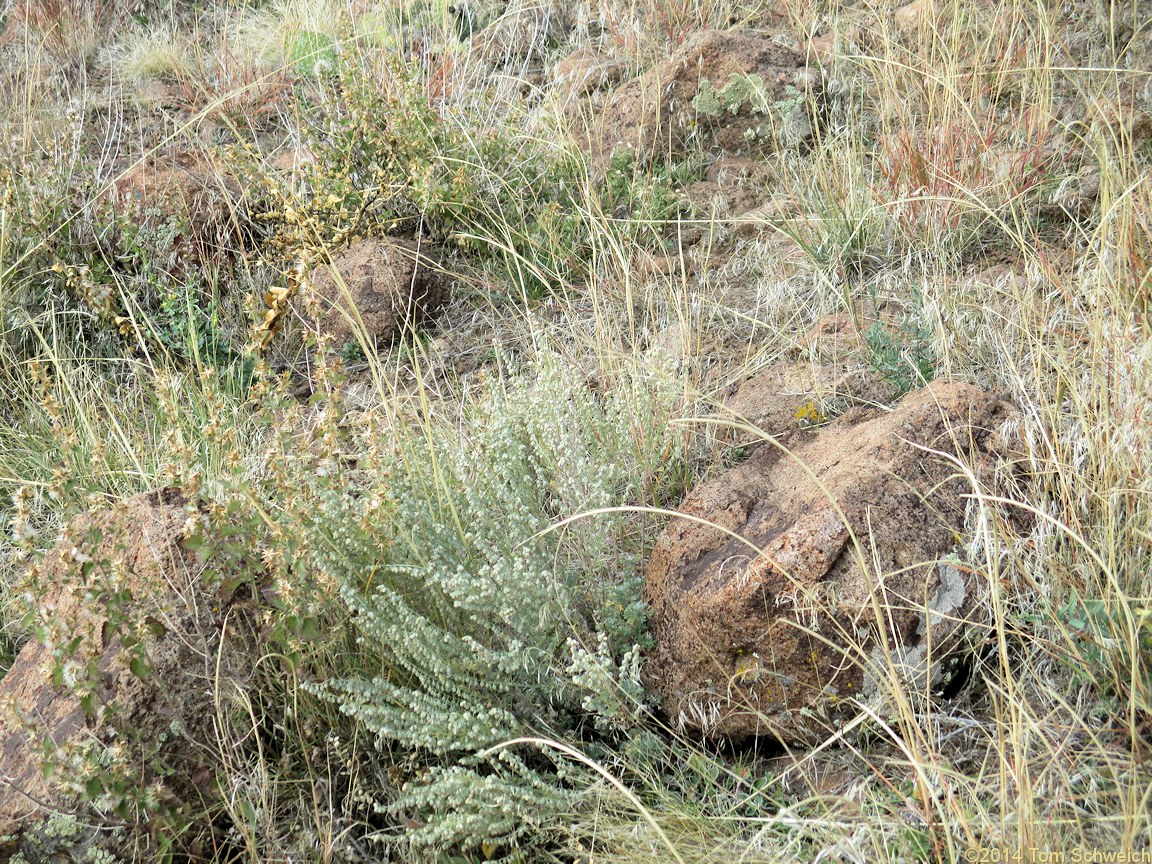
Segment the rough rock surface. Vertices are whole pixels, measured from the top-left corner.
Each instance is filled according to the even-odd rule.
[[[808,140],[812,132],[814,105],[820,91],[819,75],[806,67],[803,54],[770,37],[748,31],[701,31],[687,40],[669,59],[615,90],[589,133],[589,145],[601,168],[607,165],[613,154],[623,147],[632,150],[639,161],[646,161],[663,154],[682,155],[693,135],[701,135],[707,148],[730,155],[763,151]]]
[[[413,242],[394,238],[371,238],[359,241],[333,256],[329,265],[321,266],[314,277],[313,287],[320,306],[319,331],[332,335],[338,343],[358,343],[357,332],[361,326],[369,341],[388,343],[398,337],[406,328],[437,309],[447,298],[447,291],[428,259]]]
[[[24,645],[0,687],[0,860],[15,852],[52,813],[76,812],[72,784],[85,782],[72,768],[84,747],[113,745],[121,749],[120,762],[144,773],[143,782],[163,783],[162,797],[195,795],[196,777],[211,777],[203,751],[189,742],[212,742],[213,684],[218,675],[240,674],[245,655],[230,629],[245,618],[229,594],[209,583],[204,562],[183,540],[185,524],[197,512],[177,490],[167,489],[131,498],[105,513],[75,518],[66,528],[62,540],[31,573],[30,582],[42,597],[35,612],[40,636]],[[173,773],[164,780],[149,771],[144,750],[154,748]],[[52,753],[58,769],[45,777],[44,755]]]
[[[860,368],[848,370],[839,365],[828,365],[800,362],[780,362],[742,384],[726,405],[734,422],[743,427],[753,427],[757,432],[735,427],[726,442],[734,446],[759,445],[767,435],[788,446],[817,432],[827,422],[828,406],[874,405],[890,398],[892,388],[880,376]]]
[[[174,251],[177,259],[189,263],[218,260],[236,246],[243,222],[241,213],[242,197],[239,187],[227,174],[219,162],[202,152],[189,151],[167,156],[155,156],[131,166],[114,181],[102,197],[122,222],[153,231],[165,229],[174,231]]]
[[[589,46],[582,46],[556,63],[552,68],[550,78],[553,94],[562,107],[569,109],[582,99],[602,90],[620,83],[627,71],[627,62]]]
[[[900,7],[893,13],[893,21],[898,31],[903,34],[908,34],[913,32],[923,24],[932,14],[934,7],[932,0],[915,0]]]
[[[739,739],[762,734],[797,743],[824,740],[859,712],[857,700],[882,706],[887,664],[878,661],[885,636],[893,665],[921,687],[943,674],[941,662],[962,631],[962,620],[977,609],[983,592],[979,577],[949,561],[963,523],[968,487],[947,461],[928,454],[914,445],[957,454],[975,466],[1001,449],[997,431],[1010,409],[1007,404],[972,386],[937,382],[904,398],[891,412],[862,408],[848,412],[785,456],[778,447],[762,447],[749,461],[691,493],[680,510],[697,521],[674,519],[660,537],[646,571],[645,597],[652,607],[651,631],[656,643],[646,660],[643,677],[674,724],[703,734]]]

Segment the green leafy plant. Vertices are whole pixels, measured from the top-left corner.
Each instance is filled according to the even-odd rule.
[[[913,311],[907,314],[894,326],[885,323],[879,314],[864,333],[864,339],[869,351],[869,361],[872,369],[883,377],[893,387],[893,398],[897,398],[933,380],[935,373],[936,356],[930,341],[931,330],[917,319],[922,301],[919,294],[915,292]]]
[[[616,505],[643,502],[640,478],[651,474],[679,444],[658,422],[672,395],[638,382],[600,399],[551,361],[539,377],[515,384],[480,404],[466,430],[467,444],[443,430],[361,463],[357,480],[326,469],[293,480],[297,493],[283,517],[293,532],[267,534],[265,561],[291,560],[291,578],[277,603],[282,621],[303,621],[324,606],[306,592],[334,590],[351,617],[359,646],[355,671],[309,688],[334,703],[381,744],[414,760],[398,793],[375,804],[381,812],[419,826],[405,832],[404,843],[430,849],[513,849],[547,840],[550,820],[573,805],[584,785],[578,769],[525,750],[491,749],[521,735],[558,735],[577,742],[585,725],[603,735],[633,725],[645,706],[637,678],[645,615],[637,593],[642,549],[635,544],[635,516],[603,512],[552,530],[555,521]],[[282,633],[289,644],[310,628],[292,627]],[[350,444],[334,426],[336,452]]]
[[[302,77],[315,77],[323,73],[333,71],[338,61],[337,46],[333,39],[327,35],[310,31],[304,31],[296,34],[289,47],[288,52],[289,62],[296,74]]]
[[[1096,597],[1071,596],[1058,611],[1058,617],[1068,629],[1072,638],[1073,656],[1069,657],[1069,665],[1079,679],[1098,688],[1104,698],[1116,700],[1133,700],[1148,717],[1152,717],[1152,614],[1149,610]]]

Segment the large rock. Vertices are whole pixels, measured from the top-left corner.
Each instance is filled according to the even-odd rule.
[[[708,31],[693,35],[665,61],[614,91],[589,133],[590,145],[597,167],[603,169],[620,148],[632,150],[639,162],[665,155],[682,156],[693,137],[700,134],[706,147],[729,155],[770,150],[780,146],[798,144],[810,138],[820,88],[819,73],[806,67],[804,55],[772,38],[748,31]]]
[[[99,825],[99,820],[77,803],[77,792],[115,809],[119,797],[149,790],[154,800],[195,801],[212,774],[204,744],[216,741],[212,722],[217,714],[213,682],[242,679],[252,660],[236,630],[247,618],[227,587],[215,583],[201,557],[184,539],[189,519],[199,519],[199,511],[174,489],[135,496],[102,514],[80,516],[67,525],[62,540],[29,575],[29,591],[40,598],[33,613],[38,636],[24,646],[0,684],[0,854],[0,858],[35,840],[41,825],[55,813],[77,813],[81,824]]]
[[[893,669],[921,689],[942,676],[941,662],[984,595],[980,577],[951,559],[962,526],[969,486],[953,465],[921,448],[956,454],[976,466],[999,448],[997,432],[1010,406],[975,387],[937,382],[905,398],[890,413],[864,407],[849,412],[785,455],[778,447],[762,447],[749,461],[694,491],[680,508],[690,519],[673,519],[660,537],[646,572],[645,596],[652,608],[651,631],[656,643],[643,668],[647,686],[662,697],[664,710],[675,724],[698,733],[735,739],[764,734],[795,743],[825,739],[859,711],[858,700],[880,704]]]
[[[332,256],[329,264],[318,268],[313,280],[313,289],[320,306],[319,331],[332,335],[338,343],[358,343],[358,332],[362,331],[369,342],[389,343],[401,335],[403,331],[437,309],[447,298],[447,289],[432,263],[413,242],[395,238],[370,238],[358,241]]]

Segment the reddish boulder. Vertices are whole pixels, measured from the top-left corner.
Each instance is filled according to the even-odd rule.
[[[700,733],[737,739],[766,734],[791,742],[812,742],[828,737],[860,711],[859,702],[881,702],[890,674],[904,675],[922,688],[942,675],[942,661],[985,595],[979,576],[954,560],[970,488],[952,464],[923,448],[954,454],[976,467],[999,450],[998,430],[1010,406],[973,386],[937,382],[904,398],[894,409],[856,408],[796,445],[789,456],[774,446],[762,447],[749,461],[694,491],[680,508],[689,519],[673,519],[660,537],[646,571],[645,598],[652,608],[651,631],[656,644],[645,660],[644,678],[675,725]]]
[[[312,287],[320,308],[319,331],[334,336],[338,343],[357,343],[360,331],[369,342],[388,343],[400,336],[404,330],[437,309],[447,298],[447,289],[433,265],[414,242],[393,238],[370,238],[358,241],[332,256],[329,264],[318,268]]]
[[[100,822],[77,802],[79,796],[112,812],[137,795],[156,801],[175,802],[199,795],[198,777],[211,778],[203,744],[216,741],[212,723],[218,712],[212,683],[232,676],[241,680],[252,659],[240,647],[234,628],[247,619],[228,592],[215,583],[203,559],[185,540],[186,527],[200,512],[176,490],[167,489],[131,498],[106,512],[78,517],[69,523],[60,542],[30,573],[27,590],[38,599],[34,613],[36,637],[24,645],[0,685],[0,855],[13,854],[54,813],[77,813],[86,825]]]

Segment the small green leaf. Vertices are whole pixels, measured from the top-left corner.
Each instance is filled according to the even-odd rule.
[[[132,674],[138,678],[144,679],[150,676],[152,671],[150,664],[142,656],[134,655],[129,662],[129,668]]]
[[[166,629],[162,623],[152,616],[146,616],[144,623],[145,628],[154,638],[159,638],[165,635]]]
[[[104,784],[100,777],[96,776],[92,776],[87,779],[84,785],[86,797],[90,800],[94,800],[98,798],[104,793],[105,789]]]

